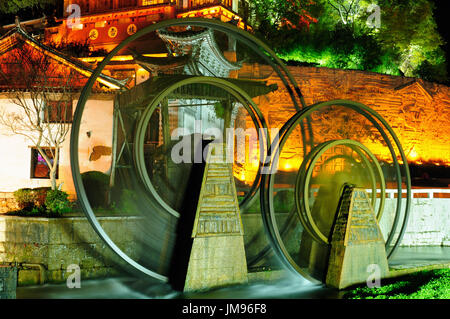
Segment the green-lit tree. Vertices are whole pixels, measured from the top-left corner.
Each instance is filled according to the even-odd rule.
[[[410,76],[417,75],[417,69],[426,61],[433,66],[445,64],[445,57],[444,53],[440,47],[444,42],[437,30],[437,26],[433,16],[434,5],[432,1],[424,0],[403,0],[399,1],[377,0],[382,12],[381,28],[376,35],[377,39],[386,50],[391,50],[398,53],[398,61],[396,61],[400,69],[405,75]]]
[[[22,10],[31,9],[35,9],[42,10],[49,6],[56,5],[58,1],[56,0],[0,0],[0,13],[9,14],[14,14]]]
[[[276,1],[250,0],[256,8],[252,11],[259,24],[255,24],[257,30],[272,46],[277,53],[285,60],[306,63],[333,68],[356,69],[371,71],[394,75],[416,76],[430,81],[447,82],[445,53],[441,48],[444,42],[438,31],[433,15],[434,3],[429,0],[316,0],[312,3],[303,2],[304,7],[299,11],[308,9],[308,14],[317,18],[317,23],[311,24],[309,28],[290,30],[276,30],[281,17],[287,9]]]
[[[300,29],[318,21],[312,16],[308,10],[315,3],[310,0],[242,0],[240,3],[240,10],[245,19],[254,27],[259,28],[262,26],[277,29]]]
[[[339,15],[341,22],[346,25],[348,24],[352,24],[359,14],[361,8],[360,7],[360,0],[327,0],[329,5],[336,10],[336,11]]]

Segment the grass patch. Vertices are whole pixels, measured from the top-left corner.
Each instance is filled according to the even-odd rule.
[[[381,288],[370,288],[366,286],[360,286],[347,292],[343,296],[344,299],[450,299],[450,269],[441,269],[439,270],[432,270],[424,271],[409,275],[397,278],[387,279],[381,282]]]

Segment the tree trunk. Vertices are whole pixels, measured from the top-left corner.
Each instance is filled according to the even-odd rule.
[[[56,171],[57,173],[56,164],[53,165],[56,167],[52,167],[50,170],[51,189],[54,190],[58,189],[57,188]]]
[[[59,159],[59,145],[56,145],[55,151],[53,155],[53,162],[50,166],[49,164],[50,170],[50,177],[52,190],[56,190],[57,188],[57,184],[56,175],[58,167]]]

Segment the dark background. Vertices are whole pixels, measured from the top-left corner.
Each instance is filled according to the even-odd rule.
[[[448,9],[450,4],[448,0],[430,0],[435,3],[435,8],[434,15],[436,22],[438,26],[438,30],[444,39],[446,43],[443,48],[446,54],[447,68],[448,74],[450,74],[450,67],[449,69],[450,64],[448,60],[449,56],[449,26],[448,28],[450,18]]]

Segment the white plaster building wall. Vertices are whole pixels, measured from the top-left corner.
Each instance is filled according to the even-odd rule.
[[[80,129],[79,152],[81,172],[93,170],[101,171],[106,173],[110,169],[111,163],[111,155],[101,156],[97,161],[88,161],[93,150],[94,146],[103,146],[111,148],[112,140],[112,123],[113,105],[112,100],[108,99],[99,98],[89,100],[86,105],[84,114]],[[50,186],[50,179],[34,179],[30,178],[31,163],[31,148],[33,145],[31,141],[24,136],[11,134],[8,128],[0,126],[0,192],[13,192],[18,189],[23,188],[30,188]],[[58,183],[64,182],[62,189],[68,192],[73,197],[75,193],[70,166],[70,133],[69,133],[61,149],[59,167],[59,178]],[[2,95],[0,98],[0,105],[2,109],[12,112],[17,110],[17,106],[13,104],[8,96]],[[74,99],[73,104],[74,111],[78,101]],[[90,130],[90,138],[85,134]]]
[[[111,150],[112,144],[113,107],[113,101],[110,99],[103,99],[98,98],[89,100],[85,107],[80,127],[79,138],[79,160],[81,173],[89,171],[100,171],[109,174],[111,166],[111,153],[102,156],[96,160],[89,160],[94,150],[94,146],[100,146],[108,148]],[[67,184],[62,188],[71,194],[75,194],[74,186],[71,172],[69,151],[70,147],[70,136],[67,137],[64,149],[66,149],[65,155],[67,156],[60,169],[64,172],[65,176],[62,176]],[[78,101],[74,100],[74,110]],[[87,135],[88,131],[90,136]]]
[[[30,179],[31,163],[31,148],[33,145],[29,139],[21,135],[16,135],[12,133],[10,129],[0,125],[0,156],[1,160],[0,169],[0,192],[11,192],[20,188],[29,187],[31,188],[45,186],[50,186],[50,181],[42,179]],[[7,113],[12,112],[18,113],[19,107],[10,101],[9,96],[0,96],[1,110]]]
[[[408,221],[405,233],[400,246],[450,246],[450,198],[413,198],[411,202],[411,207]],[[385,209],[380,222],[380,227],[386,240],[393,223],[397,199],[386,199]],[[406,199],[402,199],[402,208],[406,205]],[[400,222],[403,218],[403,214],[404,208],[401,215]],[[398,232],[400,229],[400,224],[398,228]]]

